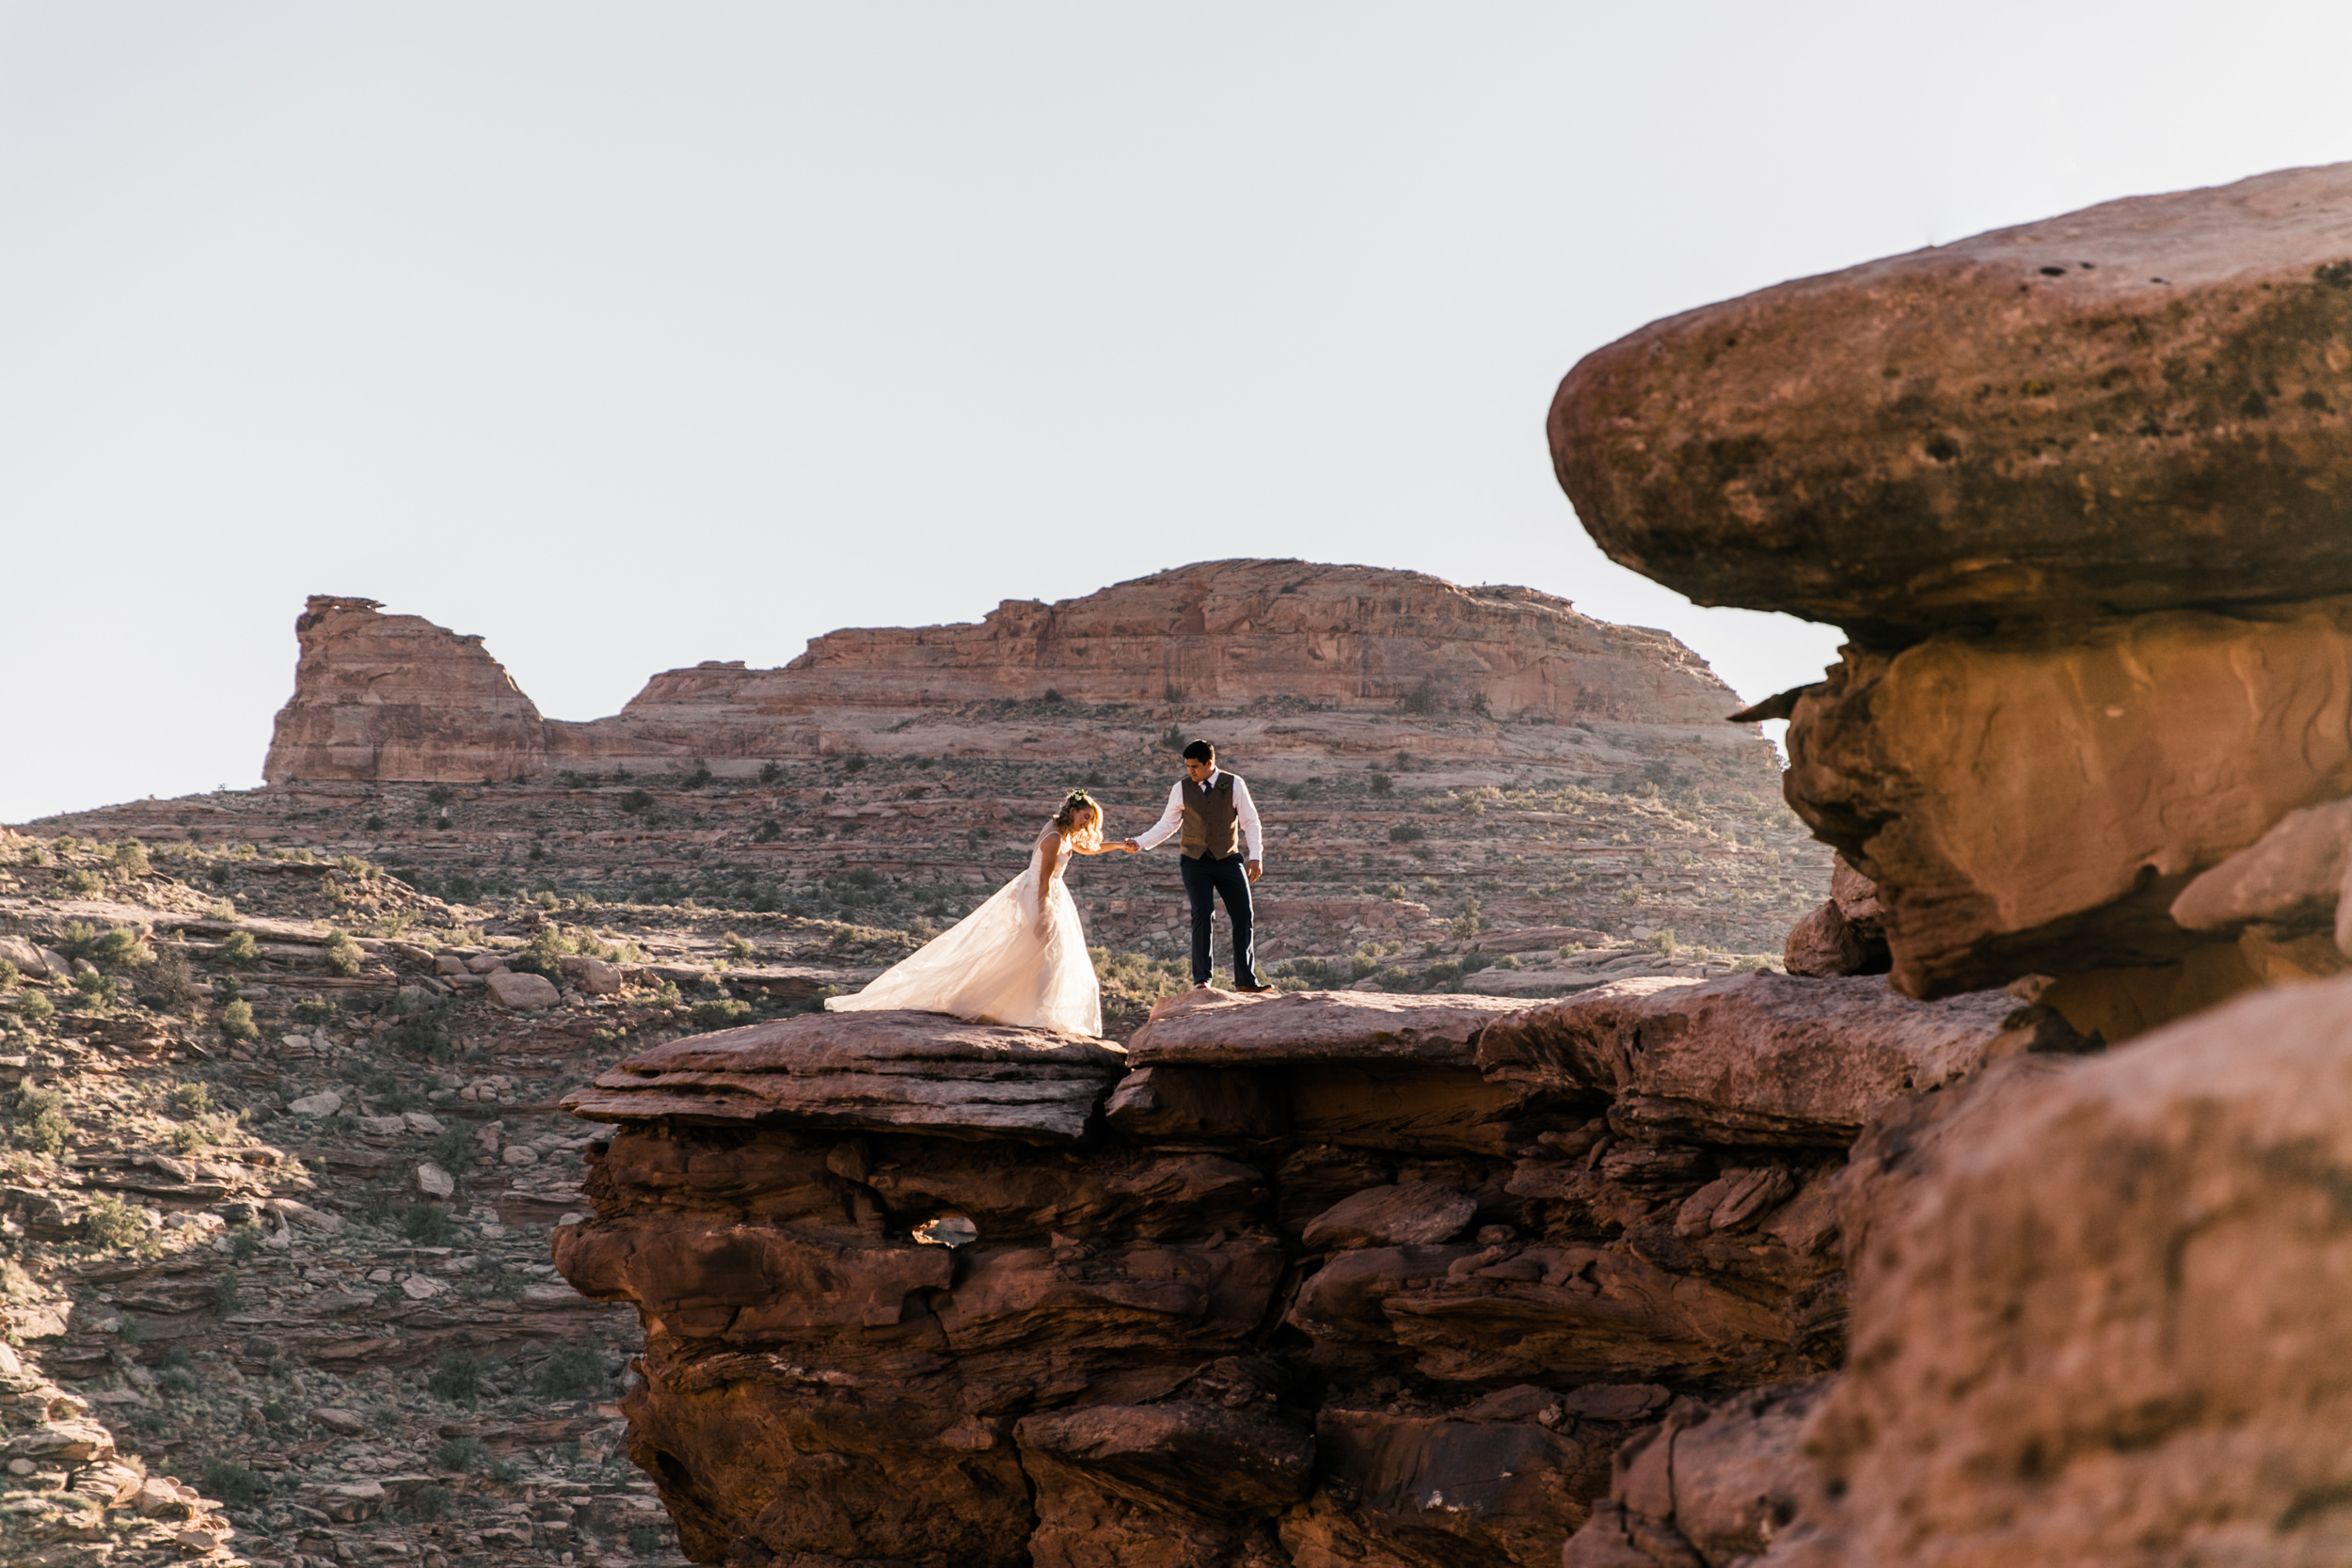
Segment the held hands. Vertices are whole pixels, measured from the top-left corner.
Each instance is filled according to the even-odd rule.
[[[1116,849],[1130,853],[1140,853],[1140,847],[1136,840],[1131,838],[1104,846],[1104,849]]]

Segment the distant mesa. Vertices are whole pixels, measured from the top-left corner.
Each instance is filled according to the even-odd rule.
[[[781,670],[714,661],[659,674],[615,716],[585,722],[546,719],[476,636],[459,636],[415,615],[385,615],[374,599],[315,595],[296,623],[300,650],[294,694],[278,714],[263,773],[269,784],[332,781],[472,783],[622,766],[660,771],[705,761],[716,774],[754,772],[764,761],[849,752],[936,752],[941,740],[912,726],[925,716],[1003,701],[1233,709],[1281,700],[1336,713],[1462,713],[1524,722],[1595,721],[1715,728],[1739,701],[1694,653],[1664,632],[1597,622],[1565,600],[1523,587],[1463,588],[1419,572],[1285,561],[1235,560],[1187,565],[1057,603],[1009,600],[976,624],[832,631]]]

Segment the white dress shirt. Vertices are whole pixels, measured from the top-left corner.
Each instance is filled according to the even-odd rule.
[[[1246,862],[1263,862],[1261,820],[1245,781],[1237,775],[1233,777],[1232,798]],[[1181,829],[1184,804],[1183,788],[1185,780],[1180,779],[1172,787],[1165,812],[1155,824],[1136,839],[1140,849],[1151,850]],[[1221,770],[1213,768],[1202,788],[1214,787]]]

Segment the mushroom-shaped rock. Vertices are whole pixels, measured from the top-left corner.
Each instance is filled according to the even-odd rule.
[[[1613,558],[1705,603],[1777,610],[1841,625],[1870,642],[1896,645],[1939,627],[2009,619],[2275,601],[2352,592],[2352,401],[2343,390],[2352,357],[2352,163],[2271,173],[2219,187],[2126,199],[1775,287],[1659,321],[1587,356],[1563,381],[1549,421],[1556,470],[1588,531]]]

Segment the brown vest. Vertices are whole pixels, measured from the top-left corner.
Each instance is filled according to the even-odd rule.
[[[1240,850],[1238,814],[1232,799],[1236,776],[1221,770],[1212,784],[1204,788],[1187,776],[1181,780],[1183,809],[1181,834],[1182,853],[1188,858],[1229,858]]]

